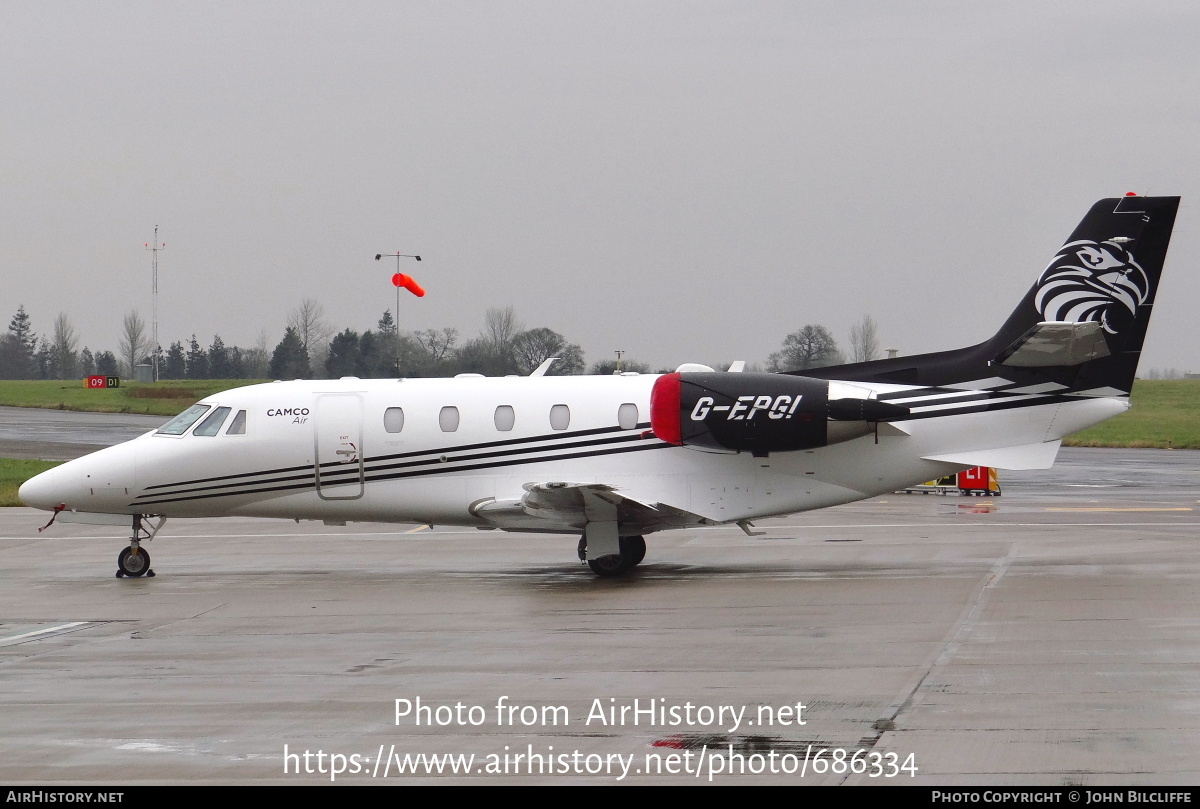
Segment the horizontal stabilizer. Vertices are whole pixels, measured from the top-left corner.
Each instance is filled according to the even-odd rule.
[[[1088,361],[1110,356],[1101,323],[1093,321],[1075,322],[1062,322],[1048,321],[1038,323],[1022,335],[997,358],[1001,365],[1013,367],[1057,367],[1078,365]]]
[[[983,466],[1009,470],[1046,469],[1052,466],[1061,443],[1060,439],[1054,441],[1018,446],[975,450],[941,455],[923,456],[924,460],[935,461],[967,466]]]

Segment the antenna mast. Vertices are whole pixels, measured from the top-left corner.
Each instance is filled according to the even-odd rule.
[[[166,243],[158,244],[158,224],[154,231],[154,242],[145,244],[145,249],[150,250],[152,254],[152,349],[153,381],[159,381],[159,357],[158,320],[158,252],[166,247]]]

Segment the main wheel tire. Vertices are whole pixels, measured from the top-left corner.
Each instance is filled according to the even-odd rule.
[[[588,559],[587,564],[596,575],[602,577],[610,577],[617,576],[625,572],[632,566],[625,554],[615,554],[593,559]]]
[[[623,557],[627,557],[631,568],[639,564],[644,560],[647,548],[644,537],[639,535],[635,535],[620,538],[620,545]]]
[[[128,577],[142,577],[150,568],[150,558],[148,552],[143,548],[139,548],[135,554],[131,547],[127,547],[119,554],[118,561],[119,571]]]

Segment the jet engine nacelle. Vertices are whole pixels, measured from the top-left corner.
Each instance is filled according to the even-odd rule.
[[[874,391],[845,383],[782,374],[677,372],[659,377],[651,392],[651,426],[655,435],[668,443],[712,451],[749,451],[757,455],[822,447],[871,433],[876,423],[908,413],[905,408],[874,400]]]

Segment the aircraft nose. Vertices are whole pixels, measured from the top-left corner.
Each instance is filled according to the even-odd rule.
[[[73,492],[69,491],[61,467],[57,467],[39,474],[28,480],[19,487],[18,497],[26,506],[46,510],[52,510],[65,502]]]
[[[61,505],[73,510],[107,513],[124,513],[134,488],[137,450],[134,441],[102,449],[44,472],[25,482],[18,491],[18,496],[28,506],[51,511]]]

